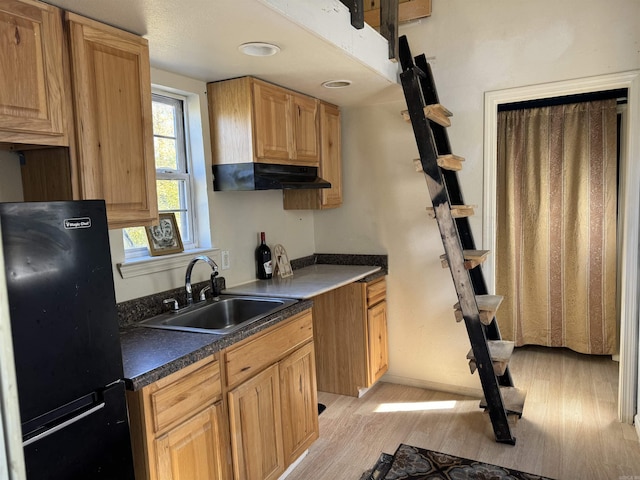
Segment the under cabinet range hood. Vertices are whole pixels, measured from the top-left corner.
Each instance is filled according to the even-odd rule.
[[[245,163],[213,165],[214,185],[214,191],[265,190],[306,189],[330,188],[331,184],[318,176],[318,167],[257,163]]]

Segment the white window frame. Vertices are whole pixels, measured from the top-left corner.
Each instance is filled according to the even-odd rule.
[[[176,138],[179,145],[177,156],[177,161],[180,171],[163,169],[156,169],[156,180],[184,180],[186,185],[185,200],[186,207],[184,211],[187,216],[188,232],[181,232],[184,250],[189,251],[198,249],[197,213],[195,207],[194,190],[195,186],[194,181],[193,168],[189,138],[188,109],[188,97],[157,88],[152,88],[152,101],[166,103],[176,106],[181,113],[182,118],[181,127],[177,125]],[[125,248],[125,260],[135,259],[150,258],[150,251],[147,246],[135,248]],[[165,212],[161,209],[160,213]],[[154,134],[154,138],[158,136]]]
[[[189,228],[185,235],[183,231],[182,239],[185,250],[190,250],[197,247],[197,237],[195,204],[193,200],[193,192],[194,186],[193,182],[192,167],[189,142],[185,141],[188,137],[188,130],[186,104],[187,99],[185,97],[165,92],[154,92],[152,97],[153,101],[172,104],[181,115],[182,121],[181,128],[177,128],[176,133],[176,138],[178,145],[183,147],[178,149],[177,156],[177,160],[179,171],[173,170],[166,170],[156,169],[156,178],[159,180],[183,180],[187,184],[185,201],[186,207],[183,211],[187,214],[188,219],[187,223]],[[154,138],[159,136],[154,134]],[[189,241],[184,241],[186,237]]]

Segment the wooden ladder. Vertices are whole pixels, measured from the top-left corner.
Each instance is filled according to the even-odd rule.
[[[462,168],[463,158],[452,154],[447,131],[452,114],[440,104],[431,69],[424,54],[413,58],[405,35],[399,38],[399,55],[402,71],[400,75],[408,110],[402,113],[412,125],[420,157],[415,162],[417,170],[423,172],[433,205],[427,209],[437,222],[443,243],[445,254],[441,256],[442,266],[450,269],[459,302],[454,306],[456,319],[465,323],[471,347],[468,357],[471,372],[478,371],[484,395],[479,407],[488,410],[497,442],[514,445],[516,441],[511,432],[508,415],[522,416],[525,392],[514,387],[508,365],[513,349],[513,342],[502,341],[494,313],[499,307],[502,297],[488,294],[481,265],[490,252],[476,249],[468,218],[473,212],[473,206],[465,205],[456,172]]]

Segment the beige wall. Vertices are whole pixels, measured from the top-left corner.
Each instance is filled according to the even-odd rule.
[[[469,345],[463,325],[455,322],[451,311],[456,299],[449,272],[440,268],[438,257],[443,251],[436,225],[425,215],[424,208],[430,204],[424,179],[412,170],[411,159],[418,157],[411,128],[398,117],[404,105],[401,94],[397,103],[351,108],[343,110],[345,203],[340,210],[315,214],[316,247],[318,251],[385,252],[389,254],[388,311],[390,350],[390,368],[386,380],[460,391],[479,391],[478,375],[470,376],[465,358]],[[454,113],[449,133],[454,153],[466,157],[465,167],[460,177],[466,203],[479,205],[471,224],[478,247],[482,240],[483,168],[483,105],[485,92],[513,87],[585,77],[640,68],[640,2],[633,0],[616,0],[611,2],[574,0],[529,2],[506,0],[471,2],[467,0],[433,0],[433,14],[430,18],[401,27],[401,34],[407,34],[413,55],[423,53],[436,59],[432,64],[441,102]]]

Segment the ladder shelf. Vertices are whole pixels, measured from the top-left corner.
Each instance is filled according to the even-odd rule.
[[[481,407],[487,409],[497,442],[515,445],[507,415],[514,413],[521,415],[524,402],[524,392],[514,387],[508,365],[514,343],[502,341],[495,315],[503,297],[489,294],[480,265],[490,252],[476,249],[468,218],[473,212],[473,207],[465,203],[456,173],[462,168],[463,158],[452,154],[447,131],[450,121],[451,113],[440,104],[431,69],[424,54],[413,58],[405,35],[399,39],[399,56],[402,69],[400,76],[407,106],[403,116],[409,120],[412,126],[420,158],[413,161],[416,169],[424,174],[432,204],[428,209],[431,216],[436,218],[445,251],[441,258],[444,267],[449,267],[459,302],[454,307],[457,321],[464,321],[471,346],[468,357],[472,373],[478,371],[484,395]]]

